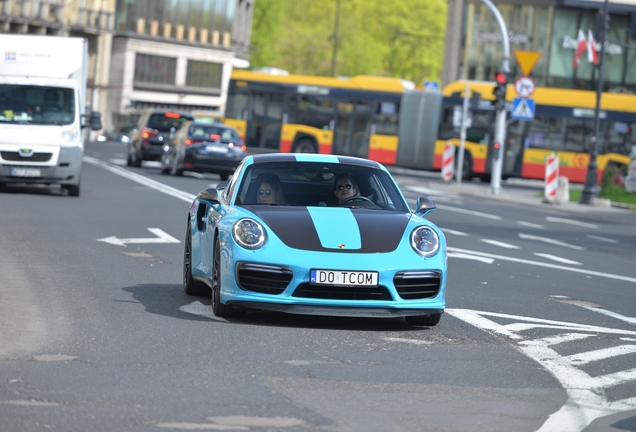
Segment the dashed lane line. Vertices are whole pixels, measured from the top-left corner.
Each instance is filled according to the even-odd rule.
[[[520,249],[520,247],[515,245],[510,244],[495,240],[487,239],[481,239],[482,242],[496,246],[509,249]]]
[[[562,223],[579,226],[588,228],[597,229],[599,228],[599,226],[595,224],[584,222],[578,221],[578,220],[562,218],[548,216],[547,215],[546,220],[550,222]]]
[[[583,265],[579,262],[578,262],[564,258],[544,253],[534,253],[534,255],[555,261],[560,262],[564,264],[577,265]]]
[[[532,235],[522,233],[518,233],[519,237],[523,239],[529,240],[533,240],[542,242],[555,245],[569,248],[577,250],[585,250],[585,248],[580,246],[570,244],[556,240],[551,238],[543,237]]]

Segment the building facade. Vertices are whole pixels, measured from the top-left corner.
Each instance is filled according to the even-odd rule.
[[[594,48],[599,54],[601,49],[599,29],[602,24],[603,1],[555,0],[529,0],[523,1],[509,0],[501,2],[494,2],[501,14],[507,27],[510,46],[510,81],[522,75],[514,55],[515,50],[539,51],[542,55],[530,74],[538,86],[585,89],[597,89],[598,68],[587,60],[587,53],[582,56],[579,66],[575,68],[572,61],[577,43],[577,37],[580,28],[587,42],[591,33],[595,39]],[[445,84],[458,79],[494,81],[494,73],[502,68],[503,46],[500,30],[495,17],[487,6],[478,0],[450,0],[446,39],[446,55],[444,69]],[[604,52],[604,89],[608,91],[636,93],[636,0],[609,0],[609,27]],[[460,13],[451,17],[451,7]]]
[[[41,35],[81,37],[88,40],[89,61],[87,87],[87,107],[102,113],[107,112],[107,97],[109,86],[109,71],[111,63],[111,45],[114,32],[115,12],[115,0],[89,0],[77,1],[51,0],[1,0],[0,5],[0,33],[35,34]]]
[[[112,65],[110,69],[107,120],[109,124],[123,122],[135,117],[148,108],[162,108],[188,110],[202,110],[223,113],[225,106],[227,89],[232,69],[248,67],[252,19],[254,0],[117,0],[115,24],[112,52]]]

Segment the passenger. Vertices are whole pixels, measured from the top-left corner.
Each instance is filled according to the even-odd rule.
[[[338,200],[339,205],[347,198],[351,197],[358,194],[358,190],[357,185],[350,174],[346,173],[339,173],[336,177],[333,190],[334,194]]]
[[[258,204],[271,204],[275,203],[280,204],[284,203],[282,188],[280,180],[276,174],[265,174],[262,179],[257,193],[258,195]]]

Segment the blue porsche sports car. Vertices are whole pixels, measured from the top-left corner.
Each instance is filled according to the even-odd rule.
[[[200,192],[190,207],[185,244],[183,281],[185,292],[190,295],[200,295],[211,290],[213,313],[221,317],[241,315],[250,310],[269,310],[300,314],[389,318],[404,317],[409,324],[435,326],[445,309],[445,288],[447,277],[446,241],[442,231],[424,217],[436,207],[428,198],[418,198],[413,213],[389,172],[379,163],[359,158],[309,154],[262,154],[245,157],[230,180]]]

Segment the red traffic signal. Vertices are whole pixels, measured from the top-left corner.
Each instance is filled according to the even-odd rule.
[[[503,85],[507,84],[508,79],[507,75],[502,72],[496,72],[494,76],[495,80],[498,84]]]

